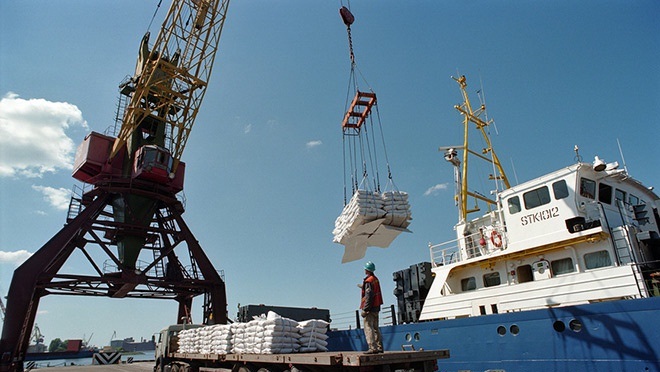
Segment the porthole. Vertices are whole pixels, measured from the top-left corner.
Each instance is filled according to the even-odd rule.
[[[410,342],[412,339],[412,337],[410,333],[406,333],[405,338],[407,342]]]
[[[580,321],[576,319],[572,319],[569,323],[569,327],[572,331],[576,332],[580,332],[582,330],[583,326],[583,325]]]
[[[415,342],[416,341],[419,341],[420,339],[420,334],[416,332],[413,337],[414,337]]]
[[[553,325],[554,330],[561,333],[561,332],[565,331],[566,327],[563,321],[559,320],[558,320],[554,322]]]
[[[501,325],[497,328],[497,332],[500,336],[504,336],[505,335],[507,331],[506,332],[506,327],[505,327]]]
[[[510,329],[511,334],[515,335],[519,334],[519,330],[520,331],[518,326],[514,324],[515,325],[511,325],[509,331]]]

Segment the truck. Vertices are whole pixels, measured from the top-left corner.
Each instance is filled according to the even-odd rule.
[[[292,372],[305,371],[336,372],[393,371],[399,370],[423,372],[432,372],[437,371],[437,360],[449,358],[449,350],[418,350],[392,351],[376,354],[368,354],[358,351],[330,351],[303,353],[269,354],[235,353],[212,353],[204,354],[179,352],[179,333],[184,330],[204,326],[189,324],[177,324],[168,326],[161,331],[156,346],[154,372]]]

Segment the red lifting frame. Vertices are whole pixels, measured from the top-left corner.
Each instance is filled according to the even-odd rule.
[[[374,93],[363,92],[357,91],[356,95],[349,109],[346,114],[342,124],[342,129],[351,128],[359,129],[367,118],[371,110],[372,106],[376,104],[376,94]]]

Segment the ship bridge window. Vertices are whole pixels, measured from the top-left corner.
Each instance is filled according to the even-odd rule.
[[[567,185],[565,180],[562,180],[555,182],[552,184],[553,192],[555,199],[558,200],[568,197],[569,194]]]
[[[616,189],[614,191],[614,200],[621,201],[619,202],[625,203],[626,201],[626,192],[622,190]]]
[[[615,200],[620,201],[625,203],[626,199],[626,192],[619,189],[615,189],[615,195],[614,193],[615,199]]]
[[[509,213],[513,214],[517,213],[521,211],[521,207],[519,197],[515,196],[508,199],[508,203]]]
[[[549,191],[547,185],[539,188],[532,190],[523,194],[523,198],[525,203],[525,208],[530,209],[546,204],[550,203],[550,198]]]
[[[587,198],[594,199],[595,197],[596,185],[595,181],[585,178],[581,178],[580,181],[580,195]]]
[[[611,204],[612,196],[612,187],[609,185],[602,183],[599,184],[598,196],[598,200],[603,203],[610,204]]]
[[[483,282],[485,287],[497,286],[501,284],[501,281],[499,272],[491,272],[493,273],[488,273],[483,275]]]
[[[640,202],[639,198],[631,194],[630,196],[629,194],[629,203],[634,206],[635,205],[639,205],[640,203]]]
[[[475,277],[468,277],[470,278],[465,278],[461,280],[461,288],[463,292],[468,291],[475,290],[476,288],[476,281]]]
[[[570,273],[576,271],[572,260],[569,256],[568,258],[551,261],[551,268],[554,275],[558,275]]]
[[[612,262],[609,254],[606,250],[599,251],[585,254],[584,257],[585,265],[586,269],[593,269],[603,267],[611,266]]]

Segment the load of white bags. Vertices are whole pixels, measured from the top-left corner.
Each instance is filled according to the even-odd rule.
[[[230,325],[214,325],[210,326],[179,331],[179,351],[183,353],[220,354],[228,354],[231,350],[232,328]]]
[[[410,220],[412,220],[412,216],[408,199],[408,195],[406,192],[394,191],[387,191],[382,194],[383,206],[385,213],[385,220],[383,224],[385,225],[402,228],[407,228],[410,224]]]
[[[267,315],[262,315],[247,323],[234,323],[230,325],[215,325],[179,331],[179,352],[184,353],[213,354],[241,353],[260,354],[272,354],[323,351],[327,351],[327,331],[329,323],[322,320],[309,320],[300,323],[288,318],[284,318],[273,312],[269,311]]]
[[[248,353],[259,354],[290,353],[297,352],[300,347],[298,341],[300,335],[297,328],[298,322],[287,318],[283,318],[273,312],[269,312],[267,316],[262,316],[246,323],[234,323],[235,328],[232,349],[232,353]]]
[[[328,337],[326,334],[329,323],[322,320],[309,320],[307,321],[300,322],[298,327],[301,335],[299,341],[301,347],[299,351],[304,352],[327,351],[327,341]]]
[[[389,191],[382,193],[366,190],[357,190],[336,220],[333,232],[333,242],[345,245],[345,250],[342,263],[353,261],[363,258],[368,246],[387,248],[396,237],[402,232],[410,232],[407,228],[410,224],[412,217],[407,193],[399,191]]]

